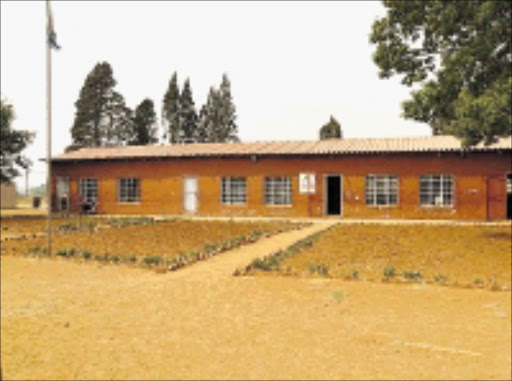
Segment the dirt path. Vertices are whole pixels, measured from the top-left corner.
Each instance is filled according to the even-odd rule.
[[[66,261],[12,257],[1,257],[1,359],[4,379],[511,379],[511,293],[447,288],[421,285],[391,285],[323,279],[302,279],[282,277],[233,277],[230,273],[237,267],[325,227],[316,225],[299,231],[288,232],[233,251],[176,272],[161,274],[142,269]]]

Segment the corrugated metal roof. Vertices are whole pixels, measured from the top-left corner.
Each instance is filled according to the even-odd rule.
[[[304,155],[355,154],[380,153],[462,151],[460,140],[452,136],[432,136],[428,137],[396,138],[357,138],[335,139],[312,141],[282,141],[235,143],[203,143],[181,144],[167,144],[143,146],[129,146],[106,148],[85,148],[52,157],[52,161],[114,159],[161,157],[203,157],[207,156],[216,157],[243,156],[255,155],[262,156],[283,155],[287,156]],[[499,139],[496,143],[486,146],[481,143],[469,149],[469,151],[512,150],[512,141],[510,137]]]

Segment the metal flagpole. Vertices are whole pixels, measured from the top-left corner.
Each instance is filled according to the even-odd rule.
[[[51,166],[51,49],[49,40],[51,24],[50,23],[50,17],[51,19],[49,0],[46,0],[46,15],[47,29],[45,34],[46,56],[46,91],[47,102],[46,138],[47,148],[46,153],[47,175],[46,183],[47,201],[47,255],[52,256],[51,237],[51,218],[52,206],[51,199],[52,201]]]

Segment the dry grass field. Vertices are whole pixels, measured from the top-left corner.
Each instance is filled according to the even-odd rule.
[[[270,268],[280,274],[304,276],[326,276],[339,278],[389,282],[418,281],[456,286],[489,288],[495,290],[511,290],[512,242],[511,225],[499,226],[471,225],[465,226],[423,225],[368,225],[339,225],[320,235],[298,253],[285,258]],[[270,271],[256,271],[260,274],[268,274]]]

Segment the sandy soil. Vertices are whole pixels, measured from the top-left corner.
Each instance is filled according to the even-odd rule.
[[[412,285],[383,284],[325,279],[281,277],[232,277],[232,272],[236,267],[323,228],[317,224],[299,231],[288,232],[221,255],[176,272],[161,274],[143,269],[69,261],[5,256],[1,256],[1,365],[6,379],[511,379],[511,293],[416,284]]]

